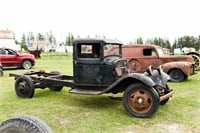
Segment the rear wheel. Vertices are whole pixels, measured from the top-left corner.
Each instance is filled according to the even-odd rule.
[[[20,76],[20,77],[16,79],[15,86],[15,91],[17,95],[18,96],[24,98],[32,98],[34,94],[34,87],[31,77],[26,75],[24,75]]]
[[[129,86],[125,91],[123,97],[123,104],[125,109],[128,113],[131,116],[140,117],[144,118],[149,117],[154,114],[157,110],[160,104],[159,97],[158,93],[156,92],[154,88],[146,86],[146,85],[140,83],[136,83]]]
[[[22,64],[22,67],[25,69],[30,69],[32,65],[31,61],[29,60],[24,60]]]
[[[48,88],[52,91],[61,91],[63,87],[64,86],[55,85],[53,85]],[[50,74],[57,76],[55,75],[60,75],[60,72],[56,71],[51,71]]]
[[[171,79],[172,82],[180,82],[185,80],[185,76],[183,72],[181,70],[175,69],[171,71],[170,71],[169,75]]]
[[[7,120],[2,123],[1,122],[0,128],[0,132],[3,133],[52,133],[52,130],[51,129],[46,123],[39,119],[31,116],[17,116],[19,117],[12,118]]]

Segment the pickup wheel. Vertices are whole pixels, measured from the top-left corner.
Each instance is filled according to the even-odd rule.
[[[125,109],[131,117],[132,116],[144,118],[150,117],[152,115],[156,112],[160,104],[159,97],[158,93],[156,92],[154,88],[146,86],[146,85],[140,83],[136,83],[129,86],[125,91],[123,95],[123,104]]]
[[[26,75],[24,75],[20,76],[20,77],[16,79],[15,86],[15,91],[17,95],[18,96],[24,98],[32,98],[34,94],[34,87],[31,77]]]
[[[48,88],[52,91],[61,91],[63,87],[64,86],[51,86]],[[60,72],[56,71],[51,71],[50,74],[54,75],[57,76],[55,75],[60,75]]]
[[[3,75],[3,70],[4,69],[0,68],[0,77],[4,76]]]
[[[185,76],[183,72],[181,70],[175,69],[173,71],[172,69],[169,73],[169,77],[170,76],[172,82],[180,82],[185,80]]]
[[[3,133],[52,133],[52,130],[51,129],[46,123],[39,119],[31,116],[17,116],[19,117],[15,117],[7,120],[2,123],[1,122],[0,128],[0,132]]]
[[[22,64],[22,67],[25,69],[30,69],[32,65],[31,61],[29,60],[24,60]]]

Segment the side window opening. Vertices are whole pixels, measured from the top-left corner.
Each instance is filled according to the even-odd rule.
[[[155,50],[151,49],[143,49],[143,56],[156,56],[156,54]]]
[[[93,44],[78,44],[77,47],[77,54],[78,58],[100,58],[100,44],[96,43],[91,43]]]
[[[2,55],[6,54],[5,50],[1,49],[0,50],[0,54]]]

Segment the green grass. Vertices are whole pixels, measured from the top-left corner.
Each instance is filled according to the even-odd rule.
[[[200,74],[197,74],[191,77],[186,81],[181,83],[169,83],[169,86],[176,91],[172,99],[165,105],[160,107],[156,113],[150,118],[146,119],[142,119],[128,116],[122,105],[122,101],[118,100],[112,100],[108,98],[108,95],[93,96],[68,94],[69,88],[65,87],[61,92],[53,92],[46,89],[45,90],[37,89],[33,99],[25,99],[17,97],[14,90],[14,77],[8,77],[8,73],[22,73],[28,71],[20,69],[21,70],[4,70],[4,77],[0,77],[0,123],[11,117],[21,115],[31,115],[39,118],[46,122],[51,127],[55,133],[65,133],[69,132],[82,133],[108,133],[112,132],[121,133],[144,133],[142,132],[165,133],[167,132],[172,133],[176,132],[185,133],[191,132],[196,133],[200,131],[200,86],[199,82],[200,78]],[[49,72],[53,70],[57,70],[64,74],[71,75],[73,74],[72,67],[72,60],[71,55],[63,56],[50,56],[46,54],[43,54],[41,59],[38,59],[32,71],[43,70]],[[121,97],[121,94],[117,95]]]

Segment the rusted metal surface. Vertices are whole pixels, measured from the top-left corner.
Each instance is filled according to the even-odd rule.
[[[143,90],[138,89],[138,90],[132,93],[129,97],[129,102],[128,102],[132,110],[133,110],[138,113],[143,113],[149,111],[153,105],[153,101],[151,95],[147,92]]]
[[[122,48],[122,56],[128,60],[128,64],[131,72],[144,72],[149,65],[150,65],[154,68],[156,68],[160,65],[163,65],[164,72],[168,73],[172,68],[176,68],[181,69],[184,73],[185,75],[189,76],[193,74],[193,58],[189,55],[165,55],[161,47],[154,45],[136,45],[130,44],[132,45],[124,45]]]
[[[188,76],[190,76],[194,74],[194,71],[192,67],[193,65],[193,63],[189,62],[180,61],[178,62],[171,62],[163,64],[163,71],[168,72],[172,69],[177,68],[178,68]]]

